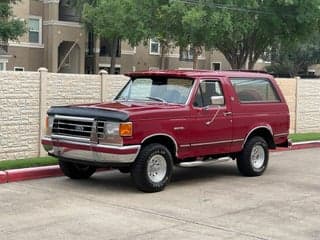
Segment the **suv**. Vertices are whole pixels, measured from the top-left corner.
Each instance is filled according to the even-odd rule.
[[[259,176],[267,169],[269,154],[269,149],[274,149],[278,146],[288,146],[289,120],[288,106],[280,90],[272,76],[264,73],[236,71],[215,72],[211,71],[150,71],[129,73],[130,80],[112,102],[80,105],[51,107],[48,111],[46,136],[42,140],[43,146],[50,155],[58,158],[61,170],[67,176],[73,179],[89,178],[99,168],[109,167],[117,169],[124,173],[131,173],[133,181],[138,189],[147,192],[161,191],[170,181],[174,166],[191,167],[229,158],[236,159],[238,169],[244,176]]]

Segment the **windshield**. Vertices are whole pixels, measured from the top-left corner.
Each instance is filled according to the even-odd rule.
[[[126,85],[115,99],[119,101],[155,101],[167,103],[186,104],[187,100],[193,85],[193,79],[178,78],[156,77],[154,78],[139,78],[131,79],[127,85]]]

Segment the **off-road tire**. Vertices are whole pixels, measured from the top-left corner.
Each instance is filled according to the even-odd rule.
[[[166,185],[170,182],[172,174],[173,168],[173,161],[171,152],[164,146],[156,143],[153,143],[143,147],[136,160],[132,166],[131,171],[131,176],[136,187],[140,190],[144,192],[158,192],[164,189]],[[152,164],[148,161],[151,161],[160,156],[161,161],[165,160],[166,165],[164,175],[163,179],[160,181],[154,182],[148,174],[148,165]]]
[[[95,173],[96,169],[95,167],[69,162],[62,159],[59,159],[59,164],[60,168],[64,174],[66,176],[72,179],[87,179],[89,178]]]
[[[259,176],[263,174],[266,169],[268,164],[269,154],[268,145],[264,138],[258,136],[254,136],[247,141],[242,151],[238,154],[237,159],[237,165],[238,169],[242,175],[247,176]],[[263,149],[264,154],[261,154],[263,161],[261,164],[257,164],[262,166],[257,168],[256,169],[252,156],[254,149],[258,149],[257,148],[261,150]]]

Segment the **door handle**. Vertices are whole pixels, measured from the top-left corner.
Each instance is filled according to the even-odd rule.
[[[223,114],[224,116],[228,116],[232,115],[232,112],[224,112]]]

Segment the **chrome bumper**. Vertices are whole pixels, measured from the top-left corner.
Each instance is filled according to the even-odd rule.
[[[59,139],[47,137],[43,137],[41,141],[44,148],[49,154],[54,156],[63,158],[101,163],[130,163],[134,162],[138,154],[140,149],[140,145],[124,146],[116,146],[99,144],[82,142],[77,142],[64,139]]]

